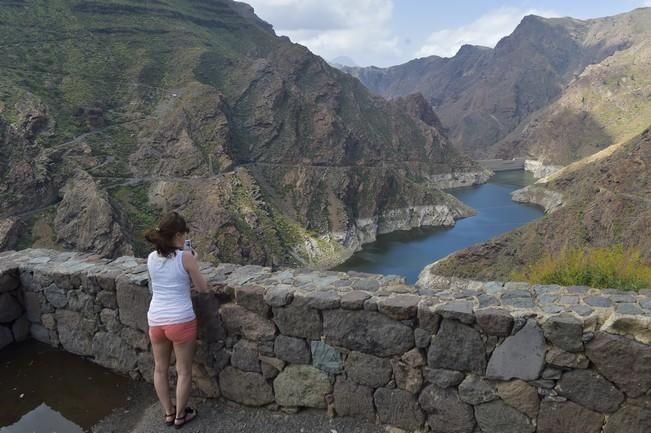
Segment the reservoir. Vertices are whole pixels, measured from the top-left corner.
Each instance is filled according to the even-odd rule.
[[[456,251],[488,240],[525,224],[544,215],[543,210],[536,206],[512,202],[510,193],[536,181],[529,172],[518,170],[498,172],[485,184],[469,187],[454,189],[447,191],[475,210],[476,215],[457,221],[454,227],[434,227],[400,231],[378,236],[375,242],[364,245],[362,250],[356,253],[346,262],[338,266],[334,270],[400,275],[406,277],[408,283],[412,284],[416,282],[418,275],[425,266]]]

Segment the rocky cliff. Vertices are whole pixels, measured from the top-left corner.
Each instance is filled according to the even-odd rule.
[[[458,252],[428,268],[427,273],[488,279],[507,278],[514,269],[534,262],[546,253],[558,251],[565,246],[581,246],[602,247],[617,243],[640,249],[647,260],[651,260],[651,129],[647,129],[643,134],[628,142],[613,146],[590,157],[573,164],[529,187],[524,191],[516,192],[519,200],[533,202],[546,206],[550,211],[545,217],[486,243]]]
[[[453,58],[427,57],[389,68],[343,68],[364,82],[372,91],[390,98],[421,91],[433,105],[455,145],[478,158],[503,158],[522,157],[543,161],[547,164],[565,165],[641,133],[647,125],[651,108],[650,59],[651,7],[616,16],[585,21],[567,18],[547,19],[534,16],[526,17],[511,35],[501,40],[494,49],[464,45]]]
[[[324,264],[336,262],[380,232],[424,224],[449,224],[470,210],[437,188],[484,181],[489,174],[455,151],[448,142],[431,107],[416,95],[393,103],[370,94],[360,82],[335,69],[303,47],[275,35],[270,25],[258,19],[248,5],[227,0],[203,1],[176,0],[115,2],[60,0],[46,2],[23,0],[7,2],[0,9],[0,54],[0,217],[22,224],[18,237],[5,235],[7,247],[42,246],[91,251],[107,256],[146,252],[141,230],[156,223],[159,213],[176,208],[189,218],[193,238],[204,258],[240,263],[283,264]]]

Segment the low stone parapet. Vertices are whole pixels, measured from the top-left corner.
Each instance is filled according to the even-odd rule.
[[[651,291],[627,292],[586,288],[438,279],[423,287],[407,285],[401,277],[349,273],[290,270],[273,271],[264,267],[223,264],[202,268],[210,283],[209,292],[192,294],[201,330],[193,376],[196,390],[205,396],[223,398],[247,405],[291,412],[304,407],[321,408],[336,416],[353,416],[411,431],[455,432],[628,433],[651,432]],[[22,300],[32,337],[80,355],[119,372],[151,380],[153,366],[147,334],[146,313],[150,297],[145,261],[127,257],[110,261],[86,255],[39,250],[0,254],[0,292]]]

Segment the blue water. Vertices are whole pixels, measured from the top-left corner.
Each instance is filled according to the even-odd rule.
[[[450,228],[425,228],[396,232],[379,236],[377,241],[366,245],[346,262],[336,267],[335,270],[346,271],[354,271],[405,276],[409,283],[415,283],[422,269],[433,262],[453,252],[487,240],[514,229],[542,216],[544,211],[539,207],[516,203],[511,200],[511,192],[534,182],[534,178],[529,173],[522,171],[499,172],[485,184],[472,187],[454,189],[447,191],[477,211],[477,215],[457,221],[455,226]]]

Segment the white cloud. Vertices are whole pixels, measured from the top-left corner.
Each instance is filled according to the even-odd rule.
[[[328,60],[343,55],[350,57],[358,64],[372,64],[375,59],[393,59],[399,55],[398,39],[390,30],[394,4],[393,0],[247,0],[255,9],[258,16],[272,24],[278,34],[288,36],[295,42],[307,46],[310,50]]]
[[[453,56],[463,44],[468,44],[494,47],[500,39],[512,33],[525,15],[533,14],[548,17],[559,16],[552,12],[533,9],[529,10],[507,7],[502,7],[486,14],[469,24],[453,29],[446,29],[434,32],[427,39],[425,43],[416,54],[416,57],[424,57],[434,55],[449,57]]]

